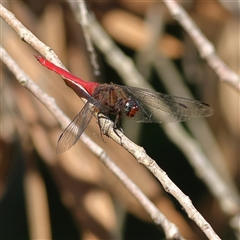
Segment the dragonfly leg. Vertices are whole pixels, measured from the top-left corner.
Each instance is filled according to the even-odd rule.
[[[122,139],[120,135],[118,134],[117,130],[120,130],[123,134],[123,129],[121,127],[121,112],[119,111],[116,116],[114,123],[113,130],[115,133],[120,139],[120,143],[122,146]]]
[[[116,117],[114,122],[113,129],[114,132],[119,138],[122,146],[122,139],[118,132],[116,131],[119,130],[123,133],[123,129],[120,126],[120,113],[118,113]],[[103,129],[101,129],[100,120],[100,118],[109,119],[111,118],[109,118],[101,113],[102,112],[98,112],[97,116],[98,124],[100,128],[100,130],[101,136],[103,141],[105,142],[102,135],[105,134],[107,137],[107,134],[103,133]]]

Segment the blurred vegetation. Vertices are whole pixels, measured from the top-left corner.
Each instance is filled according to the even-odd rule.
[[[62,130],[55,119],[51,115],[30,93],[16,82],[12,74],[2,64],[1,73],[1,157],[1,215],[0,234],[3,239],[28,239],[43,235],[42,239],[50,238],[55,239],[164,239],[164,234],[153,225],[150,218],[140,205],[118,180],[88,151],[80,141],[74,148],[62,155],[55,155],[56,142]],[[213,106],[215,115],[207,120],[222,151],[222,156],[233,180],[239,189],[239,93],[219,81],[216,75],[199,56],[194,45],[179,25],[172,18],[163,5],[159,4],[163,18],[162,32],[155,51],[171,60],[197,99],[207,102]],[[94,76],[82,31],[67,3],[56,1],[8,1],[3,4],[32,32],[55,51],[59,57],[70,71],[88,81],[112,82],[123,84],[121,78],[109,65],[101,52],[96,49],[101,73],[100,77]],[[217,200],[211,195],[206,187],[196,175],[183,153],[168,139],[158,124],[138,124],[127,121],[123,123],[124,132],[137,143],[143,146],[151,157],[156,160],[168,175],[193,202],[196,207],[222,239],[234,239],[234,234],[229,224],[229,217],[220,208]],[[94,13],[103,27],[125,54],[132,58],[141,72],[158,91],[165,92],[166,90],[154,68],[145,64],[143,51],[149,40],[146,19],[154,9],[152,1],[135,2],[120,1],[87,1],[88,8]],[[106,151],[109,155],[171,221],[176,224],[185,239],[206,239],[193,221],[189,220],[176,201],[165,193],[154,177],[130,155],[111,140],[104,137],[106,143],[102,141],[95,118],[85,132]],[[214,44],[220,57],[239,75],[239,25],[235,9],[215,1],[196,1],[181,3],[209,40]],[[2,19],[2,30],[1,43],[20,66],[45,91],[54,98],[67,115],[73,118],[84,105],[81,101],[64,83],[58,76],[39,65],[33,56],[35,52],[19,38]],[[35,225],[42,226],[42,233],[35,232]],[[34,219],[34,211],[39,211],[41,219]]]

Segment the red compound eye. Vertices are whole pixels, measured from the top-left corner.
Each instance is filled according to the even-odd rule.
[[[135,100],[129,100],[127,101],[126,101],[123,111],[124,114],[130,118],[135,116],[139,109],[139,103]]]

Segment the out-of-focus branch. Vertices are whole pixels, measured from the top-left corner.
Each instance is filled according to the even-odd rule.
[[[227,66],[218,56],[213,45],[203,34],[197,26],[192,20],[183,8],[177,3],[173,0],[169,1],[170,0],[163,0],[166,7],[167,7],[173,18],[177,20],[189,35],[197,47],[202,58],[206,60],[209,66],[214,70],[221,80],[229,84],[233,87],[239,91],[240,89],[240,77]]]
[[[77,13],[79,13],[77,16],[78,20],[80,23],[82,27],[83,32],[85,39],[87,47],[88,52],[89,50],[91,60],[91,64],[92,64],[94,69],[94,73],[97,75],[101,74],[100,73],[99,65],[97,60],[97,56],[94,48],[92,42],[89,32],[89,24],[87,14],[88,12],[86,6],[85,1],[77,0],[76,2],[72,2],[72,4],[76,5],[77,9],[78,7],[80,11]]]
[[[166,218],[156,207],[143,193],[127,176],[110,158],[105,151],[101,148],[95,143],[84,133],[81,137],[82,141],[89,150],[103,162],[110,171],[114,173],[119,180],[120,180],[139,202],[143,207],[149,214],[153,220],[155,224],[163,229],[168,239],[183,239],[179,232],[177,227]],[[54,100],[50,97],[35,84],[23,71],[0,45],[0,58],[12,72],[16,77],[20,84],[26,88],[46,106],[47,108],[59,122],[64,127],[69,124],[70,120],[59,108],[56,104]],[[113,124],[108,120],[108,126]],[[129,148],[126,145],[125,148]]]
[[[51,239],[51,231],[50,216],[47,196],[46,187],[43,180],[39,174],[34,167],[30,167],[28,166],[26,170],[26,175],[25,173],[24,181],[25,195],[27,203],[26,205],[27,213],[29,221],[28,222],[30,231],[30,235],[32,239],[36,239],[40,237],[47,239]]]

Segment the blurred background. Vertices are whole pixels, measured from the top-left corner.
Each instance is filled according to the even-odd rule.
[[[1,219],[0,230],[2,239],[161,239],[165,239],[163,231],[155,226],[146,212],[115,176],[79,141],[75,147],[60,156],[55,154],[56,142],[62,131],[57,121],[35,97],[19,84],[5,65],[1,63],[1,157]],[[228,178],[235,189],[239,189],[239,92],[225,84],[220,82],[217,76],[200,57],[195,45],[178,23],[173,20],[165,6],[159,1],[144,1],[136,2],[120,1],[86,1],[87,6],[113,41],[135,64],[140,73],[157,91],[174,95],[185,96],[184,91],[178,84],[181,78],[184,88],[189,90],[196,99],[209,103],[214,109],[214,115],[204,120],[193,119],[189,121],[194,129],[199,130],[199,144],[209,160],[214,165],[224,181]],[[88,81],[111,82],[124,85],[123,79],[107,60],[104,53],[95,47],[101,75],[95,76],[81,27],[78,23],[68,3],[63,1],[5,1],[4,6],[10,11],[32,32],[42,41],[53,49],[65,66],[74,74]],[[167,136],[163,128],[157,124],[142,124],[126,120],[123,124],[124,133],[132,140],[143,147],[185,194],[189,196],[195,206],[222,239],[236,239],[230,220],[235,213],[228,214],[222,210],[218,201],[203,182],[197,175],[197,169],[193,169],[186,156]],[[164,192],[159,182],[127,152],[105,136],[103,143],[96,119],[93,119],[86,131],[89,137],[103,148],[114,161],[140,188],[169,220],[176,224],[185,239],[206,239],[205,235],[187,215],[173,197]],[[191,0],[181,4],[186,10],[204,34],[214,45],[219,56],[232,70],[239,74],[239,9],[236,2]],[[63,111],[72,119],[81,110],[83,103],[71,89],[67,87],[59,76],[44,68],[34,59],[35,50],[21,40],[17,34],[1,19],[1,41],[3,46],[24,71],[47,93],[54,98]],[[200,121],[205,121],[216,145],[212,145],[206,135],[201,136]],[[190,132],[189,128],[184,122],[183,126]],[[93,42],[101,41],[100,37]]]

